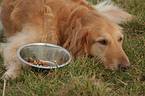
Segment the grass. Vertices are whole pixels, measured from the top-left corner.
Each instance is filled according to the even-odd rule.
[[[70,95],[78,96],[82,95],[99,96],[143,96],[145,93],[145,9],[144,0],[112,0],[123,8],[124,8],[130,13],[136,16],[137,17],[130,22],[121,25],[124,29],[125,38],[124,40],[123,47],[131,62],[131,67],[128,69],[124,71],[119,70],[113,71],[104,68],[104,67],[99,61],[94,58],[87,59],[85,58],[74,60],[68,65],[62,68],[57,69],[47,70],[32,68],[28,70],[23,70],[19,78],[9,82],[7,82],[6,89],[6,96],[48,96],[59,95],[63,96]],[[2,65],[3,63],[2,58],[0,58],[0,77],[6,71]],[[0,80],[0,95],[2,95],[3,87],[3,82],[4,81]],[[123,84],[119,80],[124,81],[122,82],[127,83],[127,85]],[[3,38],[1,35],[1,42]]]

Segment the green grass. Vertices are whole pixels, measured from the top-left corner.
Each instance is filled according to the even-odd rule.
[[[68,65],[62,68],[49,70],[44,70],[40,69],[32,68],[28,70],[23,70],[23,71],[20,76],[20,78],[18,78],[13,81],[7,82],[6,89],[6,96],[33,96],[64,95],[62,96],[71,95],[78,96],[82,95],[89,96],[87,95],[94,96],[143,96],[145,93],[145,9],[144,0],[113,0],[117,4],[124,8],[125,9],[130,13],[136,16],[137,17],[130,22],[121,25],[124,29],[125,38],[124,40],[123,47],[130,60],[131,64],[130,68],[124,71],[119,70],[113,71],[105,69],[103,65],[97,60],[94,58],[87,59],[85,58],[74,60]],[[0,77],[6,71],[2,65],[3,63],[2,58],[0,58]],[[0,95],[2,95],[3,87],[3,82],[4,81],[0,80]],[[122,84],[119,80],[121,80],[126,83],[128,84],[126,85]],[[1,42],[3,38],[4,37],[1,37]]]

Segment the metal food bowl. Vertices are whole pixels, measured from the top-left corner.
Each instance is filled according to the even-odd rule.
[[[68,51],[64,48],[57,45],[52,44],[48,43],[30,43],[32,44],[28,44],[23,46],[18,49],[17,54],[19,59],[26,64],[27,64],[34,67],[48,69],[53,68],[57,68],[62,67],[66,65],[71,61],[72,57]],[[38,64],[38,62],[37,61],[45,63],[45,65],[44,67],[42,63]],[[36,63],[36,64],[34,63],[35,61]],[[32,63],[31,61],[32,59]]]

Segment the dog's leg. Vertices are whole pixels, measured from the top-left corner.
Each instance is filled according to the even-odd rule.
[[[38,31],[33,27],[31,25],[31,28],[29,24],[28,26],[25,26],[22,31],[13,36],[8,38],[8,42],[4,44],[2,44],[1,50],[2,48],[1,52],[3,56],[4,62],[4,66],[5,66],[7,70],[5,74],[4,73],[3,78],[9,79],[9,77],[12,79],[16,78],[21,71],[21,68],[23,67],[25,68],[29,66],[27,66],[20,61],[17,56],[17,51],[19,48],[20,47],[26,44],[34,42],[40,42],[40,32],[36,32]]]

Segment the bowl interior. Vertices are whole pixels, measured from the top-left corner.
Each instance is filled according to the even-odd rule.
[[[20,58],[24,60],[24,58],[31,58],[35,60],[49,61],[51,64],[51,66],[56,66],[56,63],[59,67],[60,66],[69,62],[70,62],[71,58],[71,57],[68,51],[65,49],[59,46],[51,44],[37,43],[32,43],[34,44],[29,44],[21,48],[20,49],[18,53],[19,53],[20,57]]]

